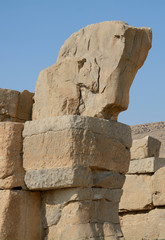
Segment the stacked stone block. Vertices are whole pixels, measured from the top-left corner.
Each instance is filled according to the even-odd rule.
[[[131,159],[130,163],[129,170],[126,176],[126,180],[123,187],[123,193],[119,207],[119,211],[122,230],[124,234],[126,240],[135,240],[148,239],[152,240],[157,239],[165,239],[165,213],[164,209],[165,203],[164,199],[165,195],[165,179],[164,175],[165,171],[165,158],[159,158],[160,143],[157,139],[147,136],[147,137],[133,141],[131,152]]]
[[[25,172],[23,168],[23,161],[22,154],[23,142],[22,133],[24,125],[23,123],[13,122],[15,118],[14,112],[17,108],[14,99],[19,95],[17,91],[2,89],[1,88],[0,93],[6,93],[0,96],[1,103],[7,111],[8,119],[2,114],[0,119],[5,122],[0,122],[0,240],[40,240],[42,236],[41,219],[41,197],[39,192],[35,192],[27,191],[26,187],[24,183],[24,178]],[[31,100],[26,109],[30,109],[32,107]],[[30,119],[28,113],[27,114],[28,118],[26,120]],[[6,99],[4,101],[4,105],[2,99]],[[20,104],[25,104],[21,102]]]
[[[120,227],[118,212],[118,206],[122,192],[122,188],[125,178],[125,174],[128,170],[129,165],[131,141],[131,135],[130,128],[123,124],[111,121],[89,117],[75,116],[70,115],[26,122],[23,133],[24,139],[23,149],[24,153],[24,158],[23,165],[26,172],[25,177],[25,181],[27,188],[34,191],[38,190],[42,191],[42,217],[45,240],[56,239],[65,240],[70,239],[75,240],[82,239],[124,239]]]

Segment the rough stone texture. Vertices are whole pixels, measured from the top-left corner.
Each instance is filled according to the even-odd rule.
[[[44,192],[42,195],[43,202],[42,207],[42,211],[44,222],[44,226],[47,230],[47,239],[67,239],[67,228],[68,230],[70,239],[88,239],[98,237],[114,237],[111,239],[117,239],[117,236],[122,235],[119,225],[118,208],[118,203],[120,199],[122,191],[119,189],[111,189],[89,188],[73,188],[69,189],[64,189]]]
[[[70,114],[90,116],[116,120],[119,113],[127,109],[129,101],[129,90],[137,71],[143,64],[151,47],[152,35],[151,29],[145,28],[134,28],[123,22],[119,21],[111,21],[90,25],[73,34],[64,44],[61,48],[56,64],[40,72],[37,82],[35,93],[35,102],[33,110],[33,119],[41,119],[47,117]]]
[[[148,136],[145,137],[141,139],[133,140],[131,150],[131,160],[137,159],[141,159],[151,157],[159,157],[159,152],[161,144],[162,143],[158,140],[152,137]]]
[[[152,210],[148,213],[133,214],[125,215],[121,218],[120,223],[121,221],[121,227],[126,240],[143,240],[141,239],[148,240],[156,240],[156,239],[160,240],[164,240],[165,238],[165,209],[155,209],[153,210]]]
[[[58,167],[64,167],[85,166],[95,168],[104,169],[120,173],[124,173],[128,171],[130,156],[129,148],[131,145],[131,135],[128,126],[114,122],[95,118],[76,116],[63,116],[57,118],[57,122],[61,120],[61,125],[60,129],[56,124],[56,118],[49,120],[48,118],[48,123],[52,122],[53,126],[50,131],[45,132],[46,119],[34,122],[34,129],[33,126],[33,121],[25,125],[24,135],[25,137],[23,145],[24,157],[23,167],[27,170],[45,169],[43,168],[52,169]],[[77,125],[77,122],[84,123],[84,119],[88,119],[90,123],[87,127],[78,127],[83,124]],[[40,133],[35,135],[37,123],[38,123],[38,128]],[[30,132],[30,136],[28,136],[28,127],[30,130],[30,125],[34,131],[34,135],[32,129]],[[68,124],[68,120],[72,119],[74,127],[73,129],[71,123]],[[111,123],[115,127],[111,131]],[[94,130],[94,126],[98,126],[97,130]],[[122,133],[127,132],[127,135],[122,135]],[[89,129],[93,122],[93,128]],[[117,137],[119,131],[120,130],[119,136]]]
[[[93,175],[93,186],[107,188],[112,188],[121,189],[123,186],[125,180],[125,176],[123,174],[119,174],[114,172],[97,170],[94,170],[92,171]]]
[[[163,167],[164,165],[165,167],[165,158],[158,158],[153,157],[149,158],[141,159],[130,161],[130,163],[129,170],[127,174],[138,174],[151,173],[149,174],[156,172],[158,169]]]
[[[103,134],[107,136],[107,137],[114,138],[118,140],[129,149],[132,145],[132,141],[130,127],[127,125],[117,122],[101,119],[90,117],[67,115],[68,116],[53,117],[45,119],[32,121],[27,121],[24,128],[23,133],[23,137],[29,137],[33,135],[37,135],[41,133],[45,133],[51,131],[61,131],[67,129],[81,129],[91,131],[98,134]]]
[[[7,89],[1,89],[0,87],[0,121],[4,122],[8,121],[17,122],[24,122],[28,120],[31,120],[32,110],[33,98],[34,94],[26,90],[25,90],[21,92],[16,91]]]
[[[119,206],[120,211],[133,211],[149,209],[151,208],[152,200],[152,182],[151,184],[152,179],[151,176],[145,175],[127,175],[126,178],[126,180],[123,187],[123,193]]]
[[[106,222],[102,223],[91,223],[72,225],[65,225],[60,228],[57,226],[51,226],[48,230],[48,235],[46,238],[46,240],[58,239],[63,240],[67,240],[69,235],[69,239],[76,240],[85,240],[83,239],[90,240],[124,240],[122,233],[121,234],[120,224],[114,224],[110,222]]]
[[[26,171],[25,178],[25,183],[28,189],[33,190],[43,190],[41,191],[60,188],[79,187],[100,187],[114,189],[121,189],[123,185],[125,180],[125,176],[124,175],[108,171],[98,170],[91,170],[90,168],[80,166],[82,167],[77,167],[73,168],[69,167],[64,167],[52,169],[30,170]]]
[[[158,155],[162,158],[164,157],[165,159],[165,122],[154,122],[156,123],[151,123],[143,124],[139,125],[131,126],[132,134],[133,139],[139,139],[145,137],[147,135],[151,136],[159,140],[161,143],[160,154]]]
[[[160,206],[165,205],[165,167],[164,167],[160,169],[153,175],[152,180],[153,196],[153,202],[154,206]]]
[[[24,172],[22,158],[22,148],[23,142],[22,135],[23,125],[24,124],[20,123],[7,122],[3,123],[1,121],[0,126],[0,189],[10,189],[16,187],[23,187],[24,185]]]
[[[41,204],[40,193],[34,193],[25,191],[5,190],[0,190],[0,239],[3,240],[42,240],[41,221],[41,215],[40,210]]]
[[[85,187],[89,187],[93,185],[93,182],[91,170],[87,167],[79,167],[75,168],[67,167],[63,167],[61,168],[50,169],[34,170],[30,170],[26,171],[25,178],[25,182],[28,189],[35,190],[46,190],[60,188],[84,186]]]

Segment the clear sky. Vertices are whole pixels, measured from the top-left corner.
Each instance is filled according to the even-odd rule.
[[[130,95],[130,104],[128,110],[119,115],[119,121],[128,124],[132,125],[152,122],[165,121],[165,78],[164,74],[165,66],[165,0],[85,0],[81,1],[77,0],[0,0],[0,88],[14,89],[20,91],[26,89],[33,92],[35,90],[35,86],[39,72],[43,69],[55,64],[58,54],[60,48],[64,42],[71,34],[88,25],[99,22],[113,20],[122,20],[135,27],[143,27],[141,26],[151,27],[153,32],[153,40],[152,47],[145,63],[138,72],[131,88]]]

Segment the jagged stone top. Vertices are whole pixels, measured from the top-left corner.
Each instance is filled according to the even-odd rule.
[[[33,119],[39,119],[53,116],[66,115],[70,114],[96,117],[114,120],[117,120],[118,114],[128,108],[129,100],[129,90],[137,71],[143,64],[151,47],[152,33],[150,28],[138,28],[132,27],[121,21],[109,21],[90,25],[73,34],[62,46],[56,64],[46,69],[41,72],[37,81],[35,95],[35,101],[33,113]]]

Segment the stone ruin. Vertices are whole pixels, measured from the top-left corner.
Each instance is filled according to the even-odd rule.
[[[117,21],[99,23],[88,26],[75,33],[65,42],[60,51],[56,64],[42,71],[38,78],[34,95],[26,91],[20,93],[12,90],[0,89],[0,216],[0,240],[102,240],[123,240],[126,235],[126,240],[152,239],[159,237],[165,238],[165,232],[162,233],[161,228],[149,236],[142,230],[139,235],[131,229],[143,229],[143,223],[136,225],[135,218],[144,220],[146,229],[150,221],[145,220],[158,216],[150,228],[154,228],[163,211],[157,210],[157,206],[165,205],[164,200],[165,192],[159,183],[164,181],[162,174],[165,159],[158,158],[160,145],[159,141],[150,137],[133,142],[132,148],[131,130],[129,126],[116,121],[119,113],[127,109],[129,101],[129,90],[137,71],[143,64],[151,47],[152,35],[151,30],[146,28],[134,28],[123,22]],[[155,184],[151,191],[151,181]],[[144,195],[140,190],[144,185]],[[124,194],[122,189],[125,179]]]

